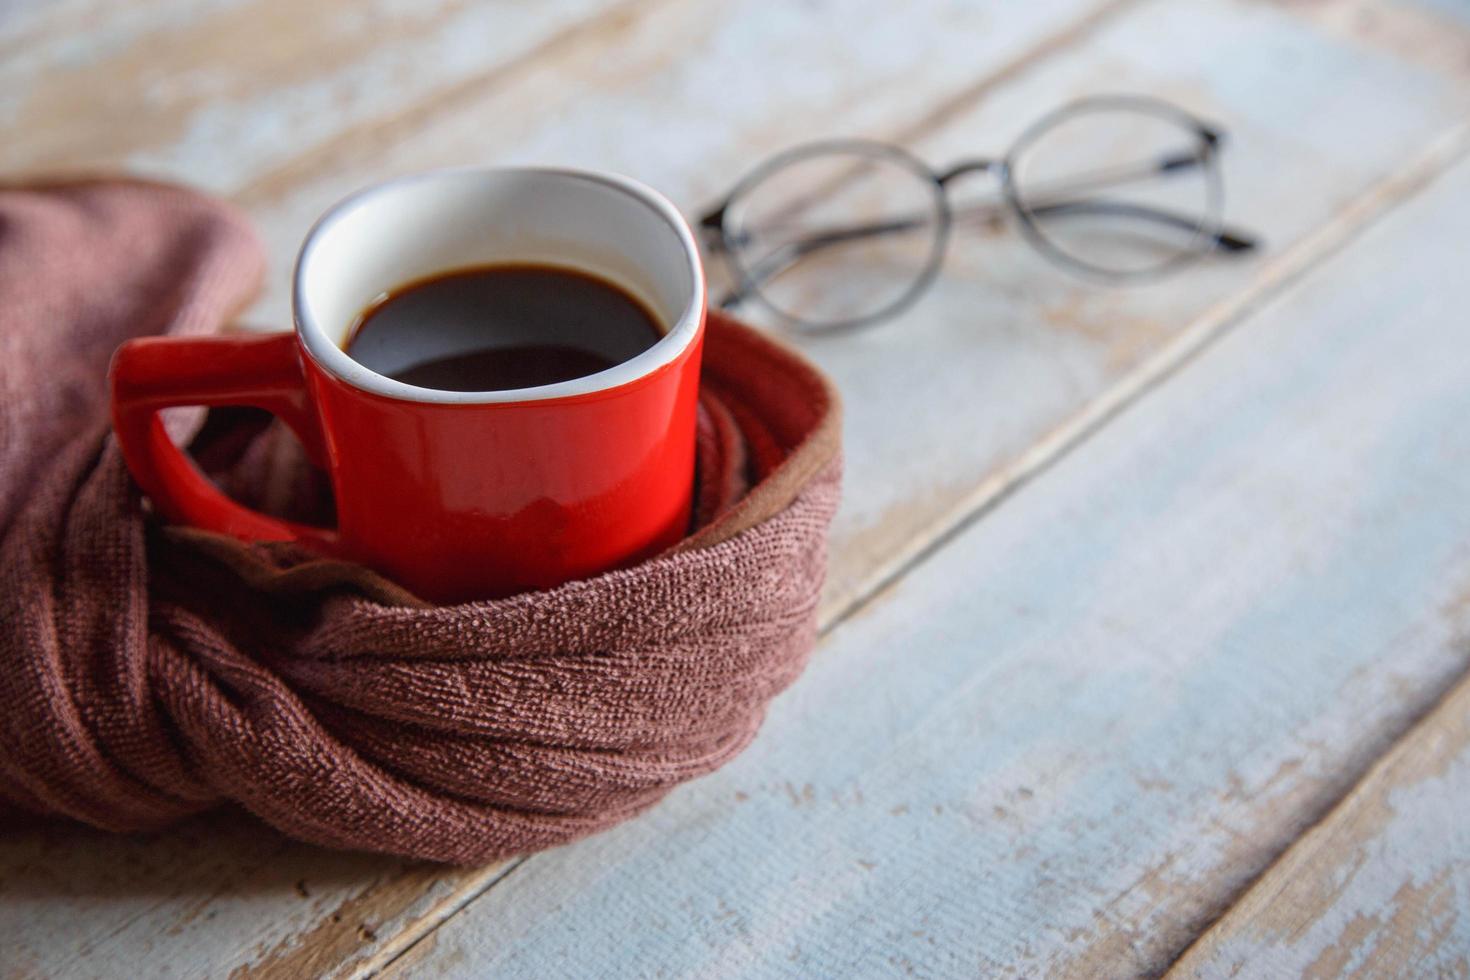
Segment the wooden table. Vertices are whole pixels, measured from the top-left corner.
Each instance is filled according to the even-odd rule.
[[[253,323],[284,325],[288,266],[309,221],[345,191],[394,173],[453,163],[552,162],[626,171],[697,210],[764,154],[813,135],[866,134],[903,142],[933,160],[998,151],[1039,113],[1084,93],[1123,90],[1165,95],[1228,127],[1229,217],[1263,232],[1269,248],[1251,261],[1212,264],[1147,288],[1109,291],[1077,282],[1039,260],[1017,235],[961,235],[937,287],[900,321],[855,335],[799,341],[846,393],[848,468],[817,657],[744,756],[628,825],[583,843],[494,866],[460,871],[295,845],[241,816],[215,815],[153,837],[122,839],[61,826],[0,841],[0,962],[5,976],[848,976],[893,975],[1465,976],[1470,973],[1470,292],[1470,14],[1460,0],[1033,0],[1023,3],[892,0],[547,0],[531,3],[248,0],[0,3],[0,165],[8,175],[119,166],[188,181],[232,198],[256,220],[275,265]]]

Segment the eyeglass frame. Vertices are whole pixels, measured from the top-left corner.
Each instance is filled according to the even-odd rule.
[[[1000,200],[982,202],[975,213],[988,217],[1015,216],[1026,240],[1046,258],[1083,279],[1113,285],[1149,281],[1168,275],[1212,252],[1241,253],[1259,248],[1259,236],[1223,224],[1224,193],[1218,158],[1225,131],[1164,100],[1146,96],[1108,95],[1079,99],[1049,112],[1022,131],[1002,158],[965,158],[940,171],[897,144],[860,138],[818,140],[799,144],[769,157],[743,176],[729,193],[700,217],[696,223],[709,253],[721,255],[736,278],[732,289],[715,304],[723,310],[750,299],[784,323],[801,331],[826,332],[859,328],[898,316],[911,307],[932,284],[944,265],[957,213],[948,188],[952,180],[975,173],[992,173],[1000,180]],[[802,252],[773,273],[756,280],[738,259],[741,246],[729,221],[732,205],[772,174],[806,157],[842,154],[887,160],[914,174],[929,187],[934,200],[932,245],[923,267],[907,290],[882,308],[860,317],[827,323],[807,321],[778,307],[761,291],[761,284],[800,261]],[[1089,264],[1051,242],[1036,222],[1038,208],[1026,206],[1016,179],[1016,161],[1038,139],[1072,116],[1110,109],[1160,117],[1195,135],[1198,141],[1193,153],[1167,156],[1148,174],[1163,174],[1188,167],[1204,167],[1209,196],[1203,221],[1143,205],[1109,204],[1109,209],[1121,208],[1195,231],[1189,244],[1164,262],[1140,270],[1112,270]],[[850,239],[907,230],[902,223],[889,222],[807,240],[820,246]]]

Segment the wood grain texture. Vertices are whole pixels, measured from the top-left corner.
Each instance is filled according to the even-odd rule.
[[[850,430],[861,434],[849,461],[854,477],[834,539],[834,572],[828,602],[843,606],[904,568],[936,539],[1024,479],[1034,462],[1033,451],[1086,429],[1122,395],[1171,369],[1183,357],[1327,251],[1363,217],[1357,205],[1391,206],[1419,155],[1446,134],[1455,141],[1470,107],[1470,33],[1442,31],[1440,21],[1410,12],[1355,35],[1346,34],[1331,2],[1292,8],[1207,2],[1146,5],[1106,25],[1075,51],[1001,88],[918,143],[927,158],[944,161],[1003,148],[1021,126],[1047,108],[1097,90],[1166,93],[1226,129],[1226,210],[1232,221],[1259,232],[1268,246],[1259,259],[1208,265],[1146,288],[1100,289],[1059,274],[1013,233],[958,235],[941,281],[895,336],[809,347],[833,369],[848,397]],[[1376,46],[1380,30],[1452,40],[1460,59],[1453,73]],[[893,465],[913,456],[944,461],[934,467]],[[895,386],[892,365],[908,365]]]
[[[239,844],[253,829],[242,822],[225,834],[215,863],[201,865],[195,850],[168,835],[130,842],[91,837],[52,876],[52,884],[0,909],[0,932],[16,938],[0,959],[44,976],[59,967],[84,975],[107,976],[136,972],[143,964],[181,974],[238,972],[286,977],[369,970],[494,881],[498,868],[434,872],[388,859],[324,854],[290,845],[257,828],[254,847]],[[795,56],[829,34],[830,12],[823,8],[788,13],[776,29],[750,32],[750,18],[724,17],[713,7],[681,7],[672,32],[653,35],[671,46],[655,54],[676,73],[689,67],[673,56],[685,37],[698,37],[723,59],[698,95],[713,92],[721,72],[736,78],[750,59],[783,65],[836,105],[868,95],[873,81],[854,69],[854,58],[890,57],[883,77],[897,101],[891,112],[911,115],[935,101],[1076,35],[1117,2],[1094,7],[1079,0],[1050,0],[985,32],[985,40],[935,63],[926,50],[950,33],[977,34],[986,21],[939,21],[947,10],[962,18],[975,14],[936,3],[931,31],[912,46],[887,54],[879,44],[809,65]],[[297,178],[350,162],[355,175],[373,174],[377,138],[401,152],[416,145],[415,129],[432,129],[451,117],[470,132],[527,125],[533,119],[552,129],[566,107],[540,104],[526,80],[597,71],[624,56],[628,35],[641,29],[639,15],[599,22],[598,30],[564,32],[529,62],[515,64],[483,86],[468,85],[435,97],[426,108],[328,139],[296,165],[276,167],[241,197],[248,206],[262,187],[286,194]],[[69,832],[55,829],[0,845],[0,880],[21,881],[35,868],[37,853],[68,848]],[[664,77],[615,101],[624,124],[632,129],[660,104],[672,109],[681,96]],[[775,98],[783,83],[766,79],[744,110],[747,117],[788,125],[789,106]],[[266,240],[277,258],[291,254],[301,230],[267,222]],[[125,854],[132,870],[132,890],[153,898],[136,904],[125,890],[103,887]],[[482,88],[511,90],[512,96],[487,116]],[[908,15],[874,4],[892,29],[903,25]],[[420,157],[422,167],[449,161]],[[908,73],[907,86],[891,84]],[[581,92],[597,91],[594,79]]]
[[[414,871],[381,859],[332,852],[287,841],[240,814],[218,814],[190,821],[163,834],[119,837],[55,825],[29,832],[7,834],[0,876],[0,936],[0,977],[44,977],[217,976],[263,952],[285,936],[336,916],[344,934],[370,934],[380,921],[352,904],[351,897],[380,883],[385,873],[406,880]]]
[[[838,628],[806,677],[774,707],[761,740],[725,771],[683,789],[649,817],[584,843],[533,857],[395,963],[395,975],[804,976],[915,975],[1120,976],[1160,972],[1470,664],[1470,428],[1470,358],[1465,357],[1463,315],[1470,291],[1451,243],[1470,233],[1470,164],[1463,163],[1227,335]]]
[[[0,169],[10,174],[37,171],[131,169],[228,193],[253,176],[359,125],[371,125],[492,76],[616,5],[609,0],[555,0],[534,4],[456,0],[298,3],[293,0],[174,0],[164,4],[69,3],[27,28],[17,24],[12,39],[0,33],[0,127],[25,136],[0,142]]]
[[[1367,55],[1310,25],[1269,11],[1234,25],[1237,8],[1220,5],[1163,22],[1202,51],[1225,38],[1220,58],[1201,67],[1167,63],[1151,74],[1149,40],[1164,7],[1126,8],[1094,21],[1089,32],[1059,31],[1076,45],[1055,59],[1014,56],[1001,67],[1002,82],[965,88],[994,108],[994,127],[950,97],[934,121],[935,156],[976,151],[974,132],[1010,135],[1021,121],[1096,85],[1097,67],[1071,72],[1071,62],[1119,64],[1122,49],[1141,65],[1128,82],[1142,90],[1173,91],[1187,77],[1190,92],[1230,86],[1242,51],[1261,35],[1278,36],[1282,71],[1261,79],[1297,108],[1314,107],[1317,127],[1299,135],[1274,119],[1253,152],[1267,154],[1249,172],[1242,198],[1260,192],[1259,216],[1278,254],[1262,267],[1214,270],[1208,288],[1198,280],[1155,291],[1126,357],[1116,355],[1116,333],[1130,324],[1128,303],[1115,300],[1085,311],[1077,324],[1045,322],[1032,297],[1053,288],[1077,308],[1096,301],[1095,291],[1062,280],[1013,241],[985,240],[965,282],[946,276],[931,303],[890,332],[804,345],[833,372],[863,417],[849,424],[849,493],[833,537],[833,584],[824,613],[829,621],[950,527],[1005,492],[1089,424],[1118,380],[1125,398],[1320,255],[1443,163],[1435,150],[1426,169],[1405,148],[1431,142],[1464,111],[1463,77],[1438,77],[1407,58]],[[649,90],[677,89],[691,99],[681,65],[654,59],[649,79],[624,67],[612,85],[576,76],[581,53],[570,50],[568,70],[546,73],[462,112],[469,116],[504,116],[517,98],[555,108],[554,123],[529,132],[538,154],[518,156],[517,134],[465,129],[458,113],[433,122],[422,135],[396,134],[392,144],[412,145],[412,158],[450,164],[458,159],[570,160],[630,171],[665,188],[690,209],[716,192],[679,191],[709,181],[696,162],[676,172],[663,156],[681,152],[677,142],[650,126],[648,142],[616,141],[624,105],[640,106]],[[1358,129],[1364,167],[1317,173],[1327,146],[1352,118]],[[411,924],[402,939],[413,940],[503,874],[497,868],[489,878],[470,878],[427,918]],[[1004,417],[955,414],[951,407],[972,399],[976,377],[1005,379],[994,399],[1009,409]],[[1237,93],[1223,118],[1236,126],[1236,145],[1250,148],[1259,126],[1251,120],[1255,97]],[[642,50],[659,51],[666,35],[632,22],[617,47],[636,67]],[[310,162],[297,176],[321,169],[320,183],[352,180],[349,154]],[[295,204],[272,205],[268,183],[246,193],[269,229]],[[713,80],[723,79],[717,31],[708,49],[693,52]],[[886,500],[876,531],[860,527],[864,496]],[[1395,107],[1394,98],[1421,100],[1432,92],[1425,117],[1411,118]],[[996,295],[996,250],[1010,263],[1010,288]],[[1005,326],[999,337],[976,337],[976,324],[988,317]],[[1295,166],[1314,179],[1309,191],[1280,179]],[[895,109],[892,128],[915,135],[924,129]],[[1339,77],[1357,70],[1363,87],[1342,89]],[[1079,364],[1094,368],[1088,384],[1078,384]],[[584,106],[586,87],[602,92],[602,100]],[[1320,145],[1314,152],[1299,149],[1305,134]],[[940,461],[955,485],[939,487]],[[383,146],[387,168],[397,167],[390,143]],[[1158,328],[1173,316],[1187,329]],[[751,19],[736,8],[730,20],[741,25]],[[661,26],[672,35],[690,33],[673,24]],[[327,195],[308,182],[299,193]],[[1028,451],[1038,438],[1045,443],[1039,455]],[[746,142],[771,138],[753,130]],[[1362,113],[1354,101],[1376,108]]]
[[[293,244],[332,200],[381,174],[470,161],[568,163],[623,171],[662,189],[690,214],[723,192],[751,162],[797,139],[841,133],[901,136],[935,162],[1003,149],[1033,118],[1069,100],[1101,89],[1165,93],[1228,128],[1226,167],[1232,219],[1261,231],[1270,249],[1258,260],[1212,264],[1156,285],[1117,291],[1075,281],[1046,263],[1011,229],[957,235],[944,274],[918,307],[899,321],[856,335],[791,338],[833,375],[847,399],[847,495],[833,537],[827,612],[834,615],[902,569],[940,536],[1025,475],[1030,448],[1068,425],[1120,380],[1184,339],[1206,335],[1305,259],[1292,250],[1363,200],[1410,169],[1418,154],[1470,114],[1470,35],[1410,9],[1386,10],[1357,34],[1334,0],[1299,11],[1225,0],[1111,5],[1079,36],[1057,12],[1034,57],[981,23],[924,27],[917,9],[880,4],[847,15],[869,26],[873,37],[913,36],[908,57],[883,49],[884,61],[855,78],[851,51],[814,44],[832,16],[819,6],[779,31],[760,15],[764,5],[748,0],[627,21],[616,31],[558,51],[559,57],[416,129],[363,133],[247,188],[240,198],[260,222],[275,263],[270,292],[254,316],[266,324],[284,323]],[[719,123],[658,124],[658,112],[692,114],[698,105],[720,105]],[[972,58],[993,64],[1002,80],[976,85]],[[945,41],[967,29],[994,48],[966,49]],[[1415,54],[1457,45],[1460,59],[1451,69],[1441,55],[1420,63]],[[803,40],[818,53],[794,69],[784,61]],[[994,193],[982,178],[957,191],[969,197]],[[1394,39],[1387,51],[1373,47],[1379,33]],[[756,78],[745,69],[751,62],[770,66]],[[1400,39],[1434,38],[1433,48]],[[1041,22],[1041,4],[1025,10]]]
[[[252,154],[251,129],[225,128],[202,154],[162,130],[141,149],[117,150],[98,136],[97,159],[157,159],[169,173],[228,189],[260,219],[277,268],[259,322],[282,324],[286,267],[310,219],[338,195],[392,172],[450,163],[550,161],[624,170],[651,182],[691,209],[709,200],[758,156],[802,137],[848,131],[903,137],[934,158],[1000,149],[1030,117],[1079,93],[1120,87],[1172,95],[1234,129],[1228,170],[1238,217],[1262,227],[1273,249],[1262,263],[1203,269],[1163,287],[1108,295],[1071,283],[1009,237],[958,240],[947,275],[924,306],[898,325],[848,340],[803,342],[849,394],[849,499],[834,536],[833,581],[823,616],[831,622],[1046,463],[1402,196],[1457,150],[1452,127],[1467,107],[1465,36],[1412,7],[1383,8],[1367,23],[1343,0],[1287,10],[1214,0],[1195,5],[1057,0],[1020,6],[768,4],[680,5],[650,1],[615,9],[588,28],[553,31],[532,55],[391,104],[377,104],[381,89],[364,82],[365,122],[340,131],[302,134],[310,118],[292,115],[282,125],[306,152]],[[145,960],[185,973],[234,969],[283,976],[362,971],[383,963],[497,881],[503,868],[441,874],[381,859],[315,853],[263,835],[259,845],[230,847],[235,863],[201,867],[197,853],[164,837],[138,844],[136,891],[156,898],[137,906],[126,891],[98,886],[130,847],[93,839],[50,889],[0,917],[36,972],[60,961],[92,975],[125,972]],[[0,845],[0,874],[33,861],[34,847],[67,848],[65,834]],[[202,170],[211,155],[247,157],[218,185]],[[75,959],[57,935],[87,935],[87,958]],[[834,17],[863,27],[833,44]],[[1355,152],[1339,167],[1345,132]]]
[[[1394,746],[1359,785],[1319,824],[1306,833],[1176,965],[1169,976],[1202,978],[1268,976],[1395,978],[1415,976],[1470,977],[1470,719],[1470,680],[1465,680]]]

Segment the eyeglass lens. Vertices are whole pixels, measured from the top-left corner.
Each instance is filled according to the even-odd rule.
[[[781,160],[733,200],[726,218],[727,240],[741,276],[762,301],[789,318],[820,325],[847,323],[885,315],[907,301],[939,258],[939,233],[944,223],[942,191],[919,166],[898,155],[852,148],[818,149]]]
[[[1218,173],[1206,142],[1187,119],[1166,111],[1155,113],[1132,108],[1099,106],[1061,114],[1020,140],[1009,161],[1010,188],[1017,206],[1038,237],[1037,244],[1057,257],[1106,276],[1133,277],[1160,271],[1200,254],[1203,235],[1218,224],[1221,203]]]
[[[951,222],[958,229],[996,218],[994,202],[951,210],[944,185],[927,167],[904,152],[884,144],[849,141],[799,147],[773,159],[750,176],[731,197],[723,219],[724,244],[744,294],[756,298],[789,322],[818,328],[870,322],[895,314],[925,288],[942,260]],[[1024,133],[1004,166],[1006,200],[1034,245],[1053,262],[1094,277],[1129,279],[1163,272],[1196,257],[1219,227],[1223,193],[1211,143],[1192,119],[1166,104],[1127,100],[1099,100],[1063,109]]]

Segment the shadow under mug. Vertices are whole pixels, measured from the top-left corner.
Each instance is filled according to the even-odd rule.
[[[293,294],[294,334],[134,339],[118,348],[111,369],[113,423],[124,457],[137,482],[167,519],[253,541],[288,540],[369,565],[427,599],[444,602],[503,596],[591,575],[656,554],[687,534],[693,492],[696,412],[706,288],[697,247],[686,222],[664,197],[626,178],[573,170],[474,168],[418,174],[369,188],[335,205],[309,232],[296,263]],[[560,383],[518,390],[461,392],[419,388],[370,371],[343,352],[349,329],[366,308],[394,287],[447,271],[502,262],[534,263],[586,270],[624,287],[656,314],[666,334],[649,349],[605,371]],[[273,412],[297,434],[311,459],[329,474],[336,498],[337,526],[329,529],[290,523],[244,507],[217,489],[170,440],[158,414],[164,407],[250,405]]]

